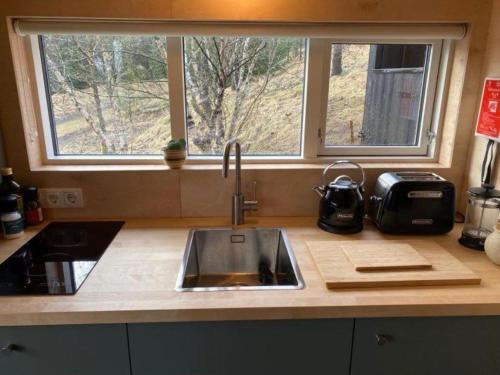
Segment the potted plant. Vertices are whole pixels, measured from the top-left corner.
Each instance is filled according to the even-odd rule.
[[[186,140],[182,138],[178,139],[174,139],[170,140],[166,146],[161,149],[164,153],[164,158],[167,165],[172,169],[177,169],[181,168],[186,158]]]

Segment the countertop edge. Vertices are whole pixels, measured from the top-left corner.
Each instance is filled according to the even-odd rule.
[[[0,315],[0,326],[23,326],[105,324],[167,323],[174,322],[211,321],[265,320],[320,319],[392,318],[401,317],[451,317],[484,316],[500,316],[500,303],[487,304],[483,303],[473,304],[451,304],[375,306],[346,306],[324,307],[309,306],[301,307],[253,308],[197,309],[175,310],[120,310],[68,312],[47,312]]]

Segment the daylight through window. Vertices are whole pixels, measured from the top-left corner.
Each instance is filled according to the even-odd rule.
[[[42,58],[45,63],[47,98],[49,104],[55,155],[86,155],[157,154],[170,137],[170,124],[169,97],[167,79],[167,37],[157,36],[96,36],[51,35],[40,37]]]
[[[421,103],[424,91],[424,83],[429,45],[415,44],[409,45],[393,44],[332,44],[328,102],[326,124],[325,145],[362,146],[366,145],[375,146],[414,146],[418,145],[421,123]]]
[[[220,155],[227,140],[237,137],[241,144],[243,153],[251,155],[300,155],[301,147],[302,114],[304,85],[305,43],[302,39],[240,37],[186,37],[184,41],[184,54],[186,101],[186,119],[189,153],[193,155]]]
[[[161,161],[162,149],[171,139],[186,138],[188,159],[209,163],[219,158],[227,141],[238,138],[245,158],[261,163],[278,159],[303,162],[324,161],[323,157],[390,157],[405,156],[434,158],[436,139],[446,84],[447,64],[453,40],[463,37],[464,25],[318,25],[234,24],[146,22],[114,22],[84,21],[79,22],[26,19],[15,22],[17,32],[24,37],[33,63],[41,121],[38,125],[46,154],[43,160],[48,163],[113,163]]]

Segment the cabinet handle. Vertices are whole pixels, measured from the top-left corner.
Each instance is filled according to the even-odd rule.
[[[20,349],[20,347],[14,344],[9,344],[3,347],[0,347],[0,352],[4,353],[8,352],[19,351]]]
[[[375,337],[379,346],[382,346],[393,341],[394,341],[394,339],[391,335],[383,334],[375,334]]]

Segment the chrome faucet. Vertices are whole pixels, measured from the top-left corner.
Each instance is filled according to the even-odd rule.
[[[223,156],[222,177],[227,178],[229,166],[230,155],[232,146],[234,145],[235,151],[235,191],[232,197],[232,225],[239,225],[244,223],[244,211],[257,210],[258,202],[256,199],[256,182],[254,182],[254,200],[250,201],[245,201],[241,189],[241,148],[237,139],[231,139],[226,143]]]

